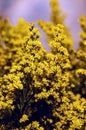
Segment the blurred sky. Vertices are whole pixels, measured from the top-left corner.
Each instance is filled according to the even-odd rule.
[[[38,20],[39,19],[47,20],[48,21],[50,20],[50,16],[49,16],[51,9],[50,11],[50,7],[49,4],[50,0],[0,0],[0,15],[2,15],[4,17],[8,17],[10,21],[12,24],[16,24],[19,18],[23,18],[30,22],[32,22],[33,20],[33,22]],[[75,44],[75,48],[77,48],[78,44],[77,46],[77,42],[79,39],[78,32],[80,32],[79,20],[79,16],[81,15],[85,15],[86,17],[86,0],[59,0],[59,3],[62,9],[63,13],[66,13],[67,14],[67,18],[66,18],[65,22],[68,26],[73,36]]]

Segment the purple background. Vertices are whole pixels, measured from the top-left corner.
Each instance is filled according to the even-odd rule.
[[[12,24],[16,24],[19,18],[23,18],[29,21],[30,22],[34,22],[38,20],[39,19],[50,20],[50,19],[49,15],[51,10],[50,11],[50,7],[49,4],[50,0],[0,0],[0,14],[4,17],[8,17],[10,21]],[[73,36],[75,44],[75,48],[77,48],[78,44],[77,46],[77,42],[79,39],[78,32],[80,32],[81,28],[80,30],[79,21],[79,16],[82,15],[86,15],[86,0],[59,0],[59,3],[61,7],[63,12],[67,14],[67,18],[66,18],[65,22],[68,26]],[[48,45],[44,45],[45,47]]]

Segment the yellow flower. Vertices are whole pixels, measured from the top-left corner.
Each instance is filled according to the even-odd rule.
[[[24,113],[20,119],[20,123],[24,122],[28,120],[28,116],[25,114]]]

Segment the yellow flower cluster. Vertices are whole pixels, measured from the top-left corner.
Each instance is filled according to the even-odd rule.
[[[0,63],[0,73],[1,73],[0,75],[3,75],[4,73],[8,73],[10,69],[10,67],[12,63],[15,58],[15,56],[16,52],[23,42],[22,37],[26,36],[26,35],[28,32],[28,24],[25,20],[21,19],[19,21],[17,25],[15,26],[10,25],[9,21],[7,20],[9,19],[4,19],[4,21],[1,17],[0,19],[0,60],[1,58]]]
[[[67,32],[63,23],[62,19],[59,19],[62,21],[58,21],[59,17],[59,10],[58,1],[54,0],[51,0],[52,16],[52,20],[57,22],[53,23],[40,20],[39,23],[40,27],[44,30],[48,37],[48,43],[51,50],[47,52],[40,41],[40,34],[37,28],[34,27],[34,23],[28,23],[24,20],[20,20],[16,26],[11,25],[6,19],[4,20],[0,18],[0,73],[0,129],[3,130],[86,130],[86,43],[86,18],[82,15],[80,19],[80,24],[83,30],[80,34],[82,39],[79,43],[79,49],[74,50],[72,46],[72,41],[71,37]],[[58,14],[55,17],[55,11]]]
[[[58,23],[63,24],[64,18],[65,18],[65,14],[62,14],[59,4],[58,0],[50,0],[50,4],[52,12],[51,13],[51,20],[56,24],[60,24]]]
[[[24,122],[28,120],[28,116],[25,114],[24,113],[20,119],[20,123]]]
[[[86,17],[84,16],[80,16],[80,24],[82,28],[82,32],[80,32],[81,40],[79,42],[79,47],[75,52],[74,57],[75,55],[75,58],[71,57],[73,58],[72,67],[73,68],[74,68],[72,71],[72,76],[71,74],[72,78],[71,76],[72,83],[75,85],[74,92],[76,93],[80,93],[82,97],[85,97],[86,99],[86,43],[85,45],[86,41]],[[75,65],[75,69],[74,67]]]
[[[44,130],[44,128],[40,126],[39,122],[35,121],[32,122],[32,123],[27,126],[23,129],[20,130]]]
[[[66,15],[62,14],[60,7],[59,9],[59,4],[58,0],[50,0],[51,12],[51,18],[52,22],[48,21],[50,22],[47,22],[43,20],[39,20],[38,23],[39,25],[47,35],[47,40],[48,42],[52,40],[52,39],[56,37],[57,40],[57,35],[55,35],[55,32],[58,33],[55,31],[56,27],[54,27],[55,25],[60,24],[61,28],[62,28],[62,24],[64,27],[64,34],[68,35],[67,36],[67,38],[64,39],[64,36],[63,37],[64,40],[62,41],[62,45],[67,48],[67,49],[70,53],[73,48],[73,40],[71,35],[69,31],[67,26],[65,24],[64,26],[64,21],[63,23],[65,16]]]

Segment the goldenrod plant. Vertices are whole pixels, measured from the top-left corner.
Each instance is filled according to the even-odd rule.
[[[39,22],[40,27],[44,30],[47,35],[48,43],[51,50],[47,51],[43,46],[41,42],[40,37],[39,29],[34,27],[34,23],[29,23],[22,19],[18,23],[16,26],[11,25],[7,19],[0,18],[0,130],[86,130],[86,16],[80,16],[80,24],[83,31],[79,33],[82,39],[79,42],[79,47],[76,51],[73,47],[73,41],[70,34],[64,25],[63,20],[59,15],[59,8],[58,1],[54,0],[51,0],[50,4],[52,9],[51,14],[51,18],[53,22],[48,22],[41,20]],[[56,9],[57,17],[54,13]]]
[[[81,40],[79,42],[79,48],[76,50],[74,56],[75,54],[75,58],[73,58],[72,66],[73,66],[72,70],[72,74],[73,74],[71,79],[74,84],[75,88],[74,86],[74,92],[75,94],[78,93],[83,97],[85,97],[86,99],[86,17],[84,16],[80,16],[80,23],[82,30],[80,33]]]

